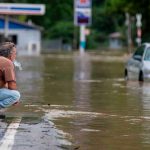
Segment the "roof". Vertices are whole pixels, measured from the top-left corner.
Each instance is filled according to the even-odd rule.
[[[117,32],[115,32],[111,34],[110,33],[109,38],[121,38],[122,37],[121,33]]]
[[[142,45],[150,46],[150,43],[146,42],[141,44]]]
[[[27,29],[32,30],[30,29],[35,30],[42,30],[43,28],[39,26],[36,25],[23,22],[21,22],[17,20],[10,18],[9,19],[9,26],[8,24],[9,29]],[[0,29],[4,29],[5,27],[4,28],[5,24],[5,18],[2,16],[0,16]]]

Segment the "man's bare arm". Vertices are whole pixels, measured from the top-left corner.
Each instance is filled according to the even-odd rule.
[[[8,84],[8,89],[12,90],[16,90],[17,88],[16,82],[14,81],[9,81]]]

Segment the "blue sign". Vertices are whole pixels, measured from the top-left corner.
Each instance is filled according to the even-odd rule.
[[[91,14],[92,0],[74,0],[74,24],[78,26],[85,25],[87,26],[91,24],[91,19],[92,21],[91,17]]]
[[[91,10],[90,9],[82,10],[81,11],[80,9],[76,11],[75,18],[75,25],[90,25],[91,23]]]

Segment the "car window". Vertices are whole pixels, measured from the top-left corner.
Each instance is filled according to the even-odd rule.
[[[146,45],[143,45],[138,48],[137,49],[134,54],[133,57],[133,58],[137,60],[141,60],[144,52],[145,46]]]
[[[148,48],[147,48],[144,58],[145,61],[150,61],[150,47]]]

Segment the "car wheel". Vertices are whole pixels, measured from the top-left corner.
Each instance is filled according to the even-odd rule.
[[[124,74],[125,80],[128,80],[128,72],[126,68]]]
[[[144,81],[143,73],[144,72],[140,71],[139,76],[139,81]]]

